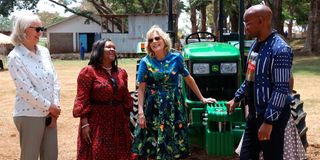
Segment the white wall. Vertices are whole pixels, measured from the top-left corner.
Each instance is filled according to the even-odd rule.
[[[128,33],[101,33],[101,39],[102,38],[109,38],[116,43],[117,51],[119,53],[136,53],[136,49],[138,42],[145,41],[145,37],[146,33],[150,28],[151,26],[156,25],[160,26],[164,31],[167,31],[168,25],[168,15],[130,15],[128,18]],[[73,43],[74,49],[75,52],[76,50],[79,33],[100,33],[102,28],[97,24],[93,22],[89,24],[84,24],[85,18],[75,15],[70,17],[66,20],[62,22],[55,25],[49,27],[47,31],[49,36],[49,33],[73,33],[73,37],[77,39],[72,42]]]
[[[89,32],[87,33],[99,32],[101,31],[101,27],[97,24],[94,22],[90,21],[90,24],[84,24],[86,18],[78,16],[72,16],[67,19],[67,20],[52,26],[47,29],[47,31],[48,33],[53,32],[63,33],[78,32],[82,33]]]
[[[146,32],[150,29],[150,27],[154,25],[158,25],[160,27],[165,31],[167,31],[168,25],[168,16],[166,15],[157,16],[151,15],[146,15],[144,16],[129,16],[128,20],[129,24],[128,33],[124,34],[114,33],[104,33],[100,36],[103,38],[110,38],[116,45],[118,54],[119,53],[136,53],[137,47],[138,42],[145,41]]]

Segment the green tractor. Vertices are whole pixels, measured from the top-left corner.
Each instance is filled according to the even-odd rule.
[[[199,146],[201,148],[205,149],[210,156],[230,156],[234,154],[234,149],[238,144],[244,131],[245,123],[244,113],[241,107],[236,108],[234,113],[230,116],[227,112],[226,102],[234,97],[235,92],[241,84],[242,80],[242,63],[239,49],[232,45],[227,43],[215,42],[215,36],[208,32],[196,32],[186,37],[186,44],[182,51],[189,71],[197,83],[200,90],[204,97],[213,97],[218,100],[218,104],[210,104],[204,105],[200,102],[198,100],[195,94],[185,85],[182,86],[185,98],[185,102],[189,111],[189,131],[191,144]],[[196,36],[196,39],[191,38]]]
[[[182,85],[185,102],[188,108],[189,122],[189,134],[191,144],[204,149],[209,156],[231,156],[235,153],[235,149],[239,143],[245,128],[244,103],[242,103],[230,116],[227,111],[226,102],[234,97],[234,94],[241,84],[243,80],[245,60],[246,56],[241,55],[239,48],[239,43],[244,43],[242,55],[247,52],[253,41],[240,42],[235,41],[223,42],[215,42],[215,36],[208,32],[196,32],[186,37],[186,44],[183,48],[182,53],[190,73],[197,83],[200,90],[204,97],[213,97],[218,100],[218,104],[202,104],[191,90],[186,85]],[[300,95],[294,90],[292,94],[293,100],[291,103],[291,113],[298,130],[303,145],[306,150],[308,143],[306,137],[307,128],[305,121],[306,114],[303,110],[303,103],[300,99]]]
[[[247,53],[253,41],[244,41],[243,31],[238,34],[231,33],[223,33],[223,29],[220,29],[220,34],[219,41],[212,33],[206,32],[198,32],[188,35],[185,40],[185,45],[182,50],[182,53],[190,73],[195,80],[200,90],[204,97],[212,97],[218,100],[218,104],[202,104],[191,90],[181,80],[181,89],[183,90],[185,103],[188,109],[189,131],[189,137],[191,145],[196,146],[206,151],[209,156],[217,156],[230,157],[234,155],[235,149],[239,143],[245,128],[244,104],[235,109],[234,113],[230,115],[227,112],[226,102],[233,98],[235,92],[241,84],[244,76],[246,59],[245,53]],[[308,146],[306,138],[307,128],[305,122],[306,113],[303,110],[303,103],[300,99],[300,95],[294,92],[292,104],[292,115],[298,128],[301,139],[305,148]],[[137,118],[137,92],[133,91],[131,94],[134,100],[134,110],[131,114],[131,130],[133,131]],[[240,4],[240,19],[239,30],[243,30],[242,16],[244,9],[243,1],[239,0]],[[144,48],[144,44],[138,43],[138,50],[143,53]],[[220,0],[220,11],[223,7],[223,0]],[[223,28],[223,22],[219,21],[219,28]],[[219,20],[224,18],[221,12]]]

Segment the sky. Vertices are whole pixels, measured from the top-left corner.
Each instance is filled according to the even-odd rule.
[[[64,10],[64,8],[60,6],[56,5],[51,2],[47,0],[40,0],[38,4],[37,3],[37,8],[39,11],[40,12],[44,11],[51,12],[58,12],[60,15],[61,16],[67,17],[72,15],[73,14],[69,12],[65,13]],[[18,11],[14,11],[11,15],[16,16],[20,16],[18,15],[29,13],[33,11],[25,10],[16,10]],[[75,6],[79,5],[79,3],[75,3],[70,6]]]

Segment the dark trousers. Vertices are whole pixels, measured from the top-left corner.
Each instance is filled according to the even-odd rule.
[[[283,158],[284,133],[287,123],[290,117],[290,106],[285,106],[282,111],[280,115],[278,120],[273,125],[270,140],[263,141],[259,141],[258,136],[258,131],[264,120],[264,115],[256,115],[256,113],[249,113],[246,125],[240,156],[240,160],[258,160],[260,151],[263,151],[264,160],[282,160]]]
[[[85,53],[84,52],[80,52],[80,59],[83,60],[84,60]]]

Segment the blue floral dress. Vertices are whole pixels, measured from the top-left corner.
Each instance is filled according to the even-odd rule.
[[[132,150],[132,152],[144,157],[148,157],[165,160],[185,158],[189,155],[189,143],[187,131],[186,109],[184,105],[180,84],[181,82],[180,74],[185,77],[189,75],[189,73],[184,62],[183,58],[180,53],[168,53],[163,60],[157,60],[156,58],[148,56],[148,55],[141,59],[139,67],[137,82],[147,82],[145,94],[144,111],[148,128],[142,129],[137,125],[134,132],[134,140]]]

